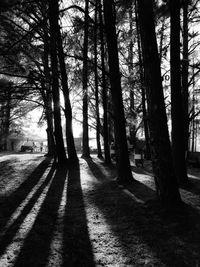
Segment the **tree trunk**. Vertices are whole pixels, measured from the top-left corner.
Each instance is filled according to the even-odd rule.
[[[118,147],[117,150],[117,158],[118,180],[119,183],[128,183],[133,181],[132,173],[131,171],[129,159],[128,148],[127,143],[125,122],[124,109],[122,95],[121,83],[119,65],[118,51],[117,42],[117,38],[115,25],[114,6],[113,1],[104,0],[104,14],[106,35],[107,39],[108,53],[108,59],[110,75],[112,101],[114,114],[114,122],[116,138],[116,142]]]
[[[184,125],[185,145],[185,150],[186,154],[188,152],[189,140],[189,124],[188,99],[189,94],[188,87],[188,68],[189,64],[188,51],[188,0],[184,0],[183,3],[183,53],[182,72],[182,91],[183,103],[184,121]]]
[[[97,25],[98,21],[97,17],[98,13],[98,2],[96,2],[95,11],[95,15],[94,34],[94,66],[95,84],[95,100],[96,118],[96,132],[97,150],[97,154],[99,158],[100,158],[104,157],[102,155],[100,137],[100,127],[101,127],[100,123],[99,104],[99,98],[98,79],[98,68],[97,63],[98,65],[97,58],[98,60],[97,47],[97,37],[98,31],[97,33],[98,27]]]
[[[162,63],[163,49],[164,34],[165,24],[165,20],[166,20],[165,16],[163,16],[162,20],[161,24],[162,22],[161,31],[160,38],[160,42],[159,53],[160,63]]]
[[[47,140],[48,150],[47,155],[50,156],[55,156],[55,144],[53,124],[53,120],[52,99],[52,93],[50,84],[51,78],[49,63],[49,55],[50,53],[49,48],[49,44],[48,27],[47,22],[43,24],[43,36],[44,50],[42,59],[43,61],[44,70],[45,80],[41,87],[41,94],[43,99],[45,112],[45,115],[47,123],[47,130],[46,128],[47,136]],[[47,8],[46,2],[42,2],[43,7],[42,5],[43,16],[46,16]]]
[[[104,149],[105,164],[110,164],[111,162],[109,144],[109,138],[108,119],[108,103],[107,88],[105,70],[105,60],[104,55],[105,57],[104,42],[103,26],[102,9],[101,0],[97,0],[99,1],[99,13],[100,33],[100,37],[101,55],[101,59],[102,79],[102,92],[103,112],[103,129]]]
[[[129,54],[128,67],[130,78],[133,74],[133,42],[132,38],[133,34],[133,7],[131,3],[131,6],[129,10],[129,34],[130,38],[129,49]],[[130,107],[131,111],[133,109],[134,111],[134,88],[132,88],[132,83],[130,86]]]
[[[145,155],[146,159],[151,159],[150,139],[149,132],[148,119],[146,107],[146,99],[145,84],[144,71],[141,47],[141,40],[139,27],[137,9],[137,0],[135,2],[135,12],[136,22],[137,40],[138,48],[139,66],[139,70],[140,80],[142,95],[142,102],[143,120],[144,125],[145,141],[146,150]]]
[[[6,99],[5,112],[4,129],[4,150],[6,151],[8,149],[7,144],[8,137],[9,135],[10,123],[11,107],[11,88],[10,86],[4,90],[6,90]]]
[[[47,136],[47,140],[48,150],[47,155],[50,156],[55,156],[55,142],[53,132],[53,125],[52,110],[50,112],[48,111],[44,112],[46,113],[47,125],[47,130],[46,128]]]
[[[61,118],[60,102],[59,85],[58,61],[57,56],[57,43],[56,45],[57,39],[57,24],[59,16],[58,15],[58,0],[49,0],[49,11],[50,33],[50,54],[51,60],[52,82],[52,90],[53,100],[54,124],[55,130],[54,135],[55,133],[56,149],[56,155],[58,160],[58,164],[61,164],[66,163],[66,155],[64,145],[62,129]]]
[[[53,124],[53,118],[52,101],[52,93],[50,92],[50,88],[45,88],[44,83],[42,86],[41,93],[43,100],[44,104],[44,108],[47,125],[47,130],[46,128],[47,136],[47,140],[48,150],[47,155],[50,156],[55,156],[55,144]],[[45,70],[45,67],[44,68]]]
[[[90,157],[89,141],[88,126],[88,80],[88,36],[89,18],[88,20],[89,12],[89,0],[85,0],[85,11],[84,30],[84,38],[83,57],[83,130],[82,149],[82,157],[86,157],[84,158]]]
[[[157,43],[155,31],[153,8],[153,4],[152,0],[138,0],[138,10],[142,44],[143,56],[145,72],[146,88],[149,120],[149,124],[151,143],[151,153],[154,173],[157,190],[158,195],[162,203],[166,208],[170,209],[179,205],[181,201],[173,165],[168,131],[167,120],[164,99],[160,66],[160,61],[158,53]]]
[[[59,25],[58,23],[57,28],[57,38],[58,50],[59,62],[61,74],[61,81],[65,105],[65,109],[66,127],[66,136],[67,148],[69,163],[73,165],[77,164],[78,160],[77,154],[76,151],[74,139],[72,127],[72,110],[69,96],[68,79],[66,70],[64,54],[63,47],[62,38]]]
[[[134,86],[132,81],[133,77],[132,76],[134,71],[133,64],[134,51],[133,50],[134,47],[133,42],[133,37],[134,33],[133,28],[133,5],[132,3],[129,9],[129,36],[130,40],[128,48],[129,56],[128,62],[128,66],[130,81],[130,89],[129,87],[130,95],[130,114],[132,114],[132,119],[134,122],[135,118],[135,111],[134,113],[135,105],[134,90]],[[136,137],[135,124],[130,124],[129,129],[130,140],[134,147],[135,147],[136,141]]]
[[[174,1],[175,0],[170,0],[171,26],[170,29],[170,54],[171,88],[171,108],[172,130],[172,143],[173,157],[176,174],[179,183],[187,183],[188,181],[186,164],[185,151],[184,126],[183,103],[182,99],[181,84],[181,75],[180,68],[181,70],[180,57],[180,0]]]

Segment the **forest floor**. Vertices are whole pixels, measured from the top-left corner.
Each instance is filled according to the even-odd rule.
[[[89,159],[85,160],[80,158],[79,167],[69,171],[64,167],[57,169],[52,159],[45,158],[43,154],[27,153],[15,153],[11,154],[0,154],[0,267],[14,266],[21,267],[46,266],[58,267],[65,266],[74,267],[107,266],[111,267],[144,266],[152,267],[157,266],[182,267],[187,266],[200,267],[200,169],[190,169],[189,174],[191,185],[187,188],[181,190],[181,196],[185,203],[184,212],[178,212],[171,216],[162,210],[155,198],[155,192],[154,183],[149,164],[145,164],[144,168],[136,168],[132,161],[132,167],[133,175],[136,180],[133,184],[127,187],[118,186],[116,182],[116,172],[113,165],[107,166],[94,155]]]

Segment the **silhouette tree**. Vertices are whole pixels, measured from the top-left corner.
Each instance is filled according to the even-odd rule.
[[[66,125],[66,135],[67,147],[68,157],[70,164],[76,164],[78,160],[77,154],[76,152],[74,138],[72,128],[72,110],[69,96],[68,79],[68,78],[66,70],[64,53],[63,49],[62,38],[59,25],[58,23],[57,28],[57,37],[59,61],[60,64],[61,80],[63,90],[63,94],[65,103],[65,108],[64,113],[65,111]]]
[[[158,195],[163,205],[168,209],[178,206],[181,202],[180,194],[179,194],[177,182],[173,165],[172,157],[167,124],[167,120],[164,100],[160,65],[155,30],[153,8],[153,0],[137,0],[140,26],[145,73],[146,88],[148,108],[149,124],[151,144],[151,152],[155,181]]]
[[[83,87],[83,128],[82,147],[82,157],[90,157],[89,141],[88,124],[88,77],[88,37],[89,17],[89,0],[85,0],[85,10],[84,29],[84,35],[83,54],[83,70],[82,75],[83,75],[82,79]]]
[[[108,96],[106,82],[105,62],[104,34],[104,28],[102,12],[102,7],[101,0],[98,0],[99,4],[99,22],[100,40],[101,60],[102,88],[102,93],[103,113],[103,133],[104,147],[104,151],[105,163],[108,164],[111,162],[109,144],[109,138],[108,119]]]
[[[124,109],[122,96],[121,81],[120,82],[121,76],[119,68],[119,63],[117,41],[117,37],[115,25],[115,18],[114,1],[109,1],[103,0],[104,8],[104,14],[106,37],[107,41],[108,53],[109,73],[110,77],[111,89],[112,102],[114,114],[114,121],[115,133],[117,149],[116,154],[117,152],[117,159],[118,181],[120,183],[128,183],[133,180],[130,165],[128,151],[125,123]]]
[[[189,146],[188,148],[189,138],[189,88],[188,84],[189,68],[189,53],[188,48],[189,44],[188,35],[189,31],[188,26],[188,6],[189,2],[188,0],[184,0],[183,3],[183,29],[182,33],[183,43],[183,50],[182,69],[182,76],[181,74],[182,82],[182,92],[183,102],[184,122],[185,151],[187,153]]]
[[[49,0],[49,12],[50,34],[50,54],[51,58],[52,86],[53,103],[54,121],[55,133],[54,131],[55,136],[56,146],[56,154],[58,161],[59,165],[60,164],[66,163],[66,155],[64,145],[62,129],[61,120],[60,100],[59,83],[58,61],[57,54],[57,40],[58,36],[57,31],[57,27],[59,16],[58,0]]]
[[[177,178],[180,183],[187,183],[188,179],[187,175],[186,160],[185,152],[184,123],[183,101],[182,97],[181,86],[181,73],[180,50],[180,0],[175,1],[171,0],[169,1],[170,13],[170,19],[171,23],[170,30],[170,64],[171,86],[171,108],[172,130],[172,145],[174,164]]]
[[[95,89],[95,101],[96,119],[96,132],[97,150],[97,156],[100,158],[102,158],[101,144],[100,139],[100,131],[101,127],[99,109],[99,90],[98,71],[98,50],[97,52],[98,45],[97,41],[98,33],[98,1],[96,1],[95,8],[94,35],[94,63]]]

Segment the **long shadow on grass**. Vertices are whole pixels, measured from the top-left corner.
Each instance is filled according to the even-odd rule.
[[[57,249],[61,249],[63,240],[62,239],[63,234],[62,231],[63,224],[62,223],[62,218],[58,213],[63,195],[64,186],[67,179],[67,175],[68,169],[64,166],[57,168],[55,175],[51,180],[48,185],[48,189],[45,195],[44,194],[44,199],[30,231],[24,242],[23,246],[17,259],[15,266],[19,267],[24,266],[46,266],[52,256],[52,253],[55,254]],[[53,239],[56,243],[55,251],[51,251],[51,245],[55,245],[55,244],[52,244]],[[58,262],[54,262],[53,266],[60,266]],[[63,251],[57,251],[58,254]],[[61,203],[64,205],[67,203]],[[58,235],[55,237],[56,233]],[[60,221],[57,219],[60,218]],[[56,228],[59,227],[59,229]]]
[[[90,201],[93,201],[94,205],[102,212],[115,236],[119,239],[124,254],[128,260],[125,264],[133,266],[140,266],[141,262],[134,261],[136,259],[143,260],[143,264],[146,265],[145,261],[150,259],[149,266],[166,266],[170,267],[175,266],[198,266],[199,254],[200,230],[198,224],[200,217],[198,213],[190,207],[187,207],[187,213],[180,213],[173,217],[169,217],[168,214],[163,213],[159,205],[155,202],[148,204],[150,205],[138,203],[128,196],[112,181],[106,182],[108,183],[96,184],[96,194],[90,195]],[[101,171],[98,166],[94,163],[89,165],[94,175],[99,181],[104,174]],[[145,247],[149,254],[142,255]],[[135,194],[137,194],[137,191],[138,183],[136,183]],[[148,191],[150,189],[145,189],[145,185],[142,185],[143,189]]]
[[[131,170],[136,173],[138,174],[151,175],[152,175],[152,172],[148,170],[145,170],[147,169],[140,167],[142,168],[139,168],[135,166],[131,166]]]
[[[127,190],[134,196],[139,199],[143,201],[148,201],[153,199],[154,197],[155,199],[155,191],[150,188],[146,186],[142,183],[136,180],[133,180],[133,183],[132,183],[123,187]],[[86,159],[86,161],[95,178],[100,181],[103,182],[107,181],[108,179],[102,171],[102,169],[91,159]],[[116,176],[116,172],[112,172],[114,171],[110,172],[109,179],[111,180]],[[139,174],[145,174],[146,176],[146,173],[139,169],[135,167],[134,170]]]
[[[87,220],[83,196],[80,179],[80,169],[78,164],[75,168],[69,171],[68,185],[67,194],[67,203],[65,215],[64,241],[63,267],[67,266],[74,267],[91,267],[95,266],[93,256],[91,243],[89,237],[88,229],[87,224]]]
[[[15,219],[11,220],[7,226],[3,233],[1,231],[0,246],[0,255],[2,255],[7,246],[12,242],[13,238],[16,234],[20,227],[20,226],[24,221],[36,203],[43,192],[43,191],[50,181],[55,170],[55,163],[53,163],[49,172],[46,177],[45,177],[34,191],[35,192],[30,192],[33,194],[29,194],[29,198],[22,208],[21,209],[17,215],[16,213]]]
[[[47,158],[41,162],[27,178],[11,195],[3,197],[4,196],[0,197],[0,208],[1,212],[0,229],[4,229],[3,228],[7,223],[13,213],[26,198],[28,194],[32,191],[33,187],[38,183],[45,171],[48,167],[52,160],[51,158]]]
[[[85,160],[87,163],[90,169],[93,173],[95,178],[100,181],[102,181],[102,182],[107,180],[105,173],[103,173],[101,169],[99,167],[97,168],[96,169],[97,165],[92,159],[93,158],[87,158],[89,159],[85,159]],[[109,178],[112,179],[116,178],[116,171],[113,171],[117,168],[115,166],[111,164],[110,166],[110,170],[112,170],[112,172],[110,172],[110,174]],[[99,164],[101,164],[104,168],[107,167],[108,167],[108,165],[104,166],[103,165],[100,161]]]
[[[185,186],[181,186],[181,188],[189,192],[198,196],[199,194],[200,196],[200,180],[198,179],[193,178],[189,177],[189,184],[188,184]]]

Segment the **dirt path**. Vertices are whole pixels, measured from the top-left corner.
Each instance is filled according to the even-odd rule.
[[[107,167],[95,157],[88,160],[80,159],[80,166],[70,171],[64,168],[57,170],[55,165],[50,159],[46,159],[40,154],[26,154],[0,155],[0,267],[13,266],[25,267],[40,266],[54,267],[67,266],[77,267],[102,266],[114,266],[118,267],[135,266],[167,266],[171,267],[184,266],[198,267],[200,262],[200,251],[199,247],[200,241],[200,208],[199,195],[200,189],[199,170],[192,170],[191,176],[192,186],[188,189],[181,190],[182,196],[187,205],[186,212],[178,214],[172,218],[163,212],[154,199],[155,195],[153,179],[148,172],[132,166],[134,177],[138,181],[128,188],[118,187],[115,181],[116,175],[115,169],[111,166]]]

